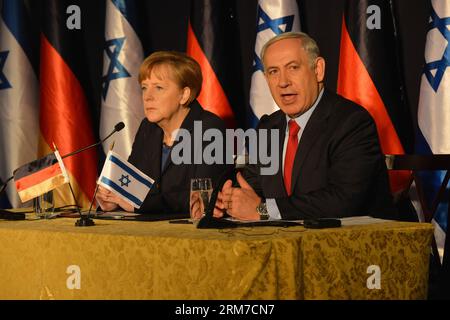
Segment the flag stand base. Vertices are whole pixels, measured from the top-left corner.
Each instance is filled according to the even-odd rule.
[[[82,216],[79,220],[76,221],[75,226],[80,227],[93,226],[95,225],[94,221],[90,218],[86,216]]]
[[[83,215],[81,212],[80,207],[79,207],[74,193],[71,184],[69,180],[69,187],[72,194],[73,198],[74,199],[76,208],[80,216],[80,219],[76,221],[75,226],[80,227],[94,226],[95,225],[94,221],[89,217],[90,210],[87,215]]]

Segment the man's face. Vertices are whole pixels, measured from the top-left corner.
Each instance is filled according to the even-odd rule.
[[[284,113],[293,118],[299,116],[305,112],[313,105],[319,94],[323,86],[322,82],[324,77],[325,65],[324,59],[320,57],[315,60],[312,67],[306,52],[302,47],[300,39],[295,38],[279,40],[269,46],[266,50],[264,58],[265,74],[272,95],[276,103]]]

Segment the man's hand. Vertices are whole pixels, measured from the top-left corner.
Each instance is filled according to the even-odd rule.
[[[259,215],[256,210],[256,208],[262,200],[242,176],[239,172],[236,177],[237,177],[237,181],[242,188],[231,188],[231,182],[227,185],[228,181],[224,186],[222,190],[222,205],[224,209],[226,209],[227,213],[237,219],[242,220],[258,220],[260,219]]]
[[[226,210],[225,206],[224,197],[224,192],[228,192],[225,190],[228,190],[232,188],[232,182],[231,180],[227,180],[224,184],[221,191],[218,194],[215,207],[213,212],[213,216],[217,218],[222,218]]]
[[[192,193],[190,197],[190,214],[192,219],[197,219],[202,218],[205,209],[198,193]],[[214,210],[213,211],[213,216],[216,218],[222,218],[224,214],[225,210],[223,199],[223,191],[231,188],[232,184],[232,180],[227,180],[222,188],[222,191],[219,191]]]

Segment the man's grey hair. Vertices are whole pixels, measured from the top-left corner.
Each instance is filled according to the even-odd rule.
[[[263,64],[265,70],[264,58],[267,48],[271,45],[281,40],[288,39],[300,39],[302,48],[303,48],[309,57],[309,62],[311,67],[313,69],[316,58],[320,56],[320,51],[318,46],[315,40],[311,38],[308,34],[301,32],[286,32],[278,35],[270,39],[263,47],[261,51],[261,60]]]

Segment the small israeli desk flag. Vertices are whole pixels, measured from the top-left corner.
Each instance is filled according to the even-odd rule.
[[[112,151],[109,151],[106,158],[101,174],[98,181],[98,184],[113,192],[130,204],[136,208],[140,208],[145,198],[152,187],[154,182],[155,181],[127,161],[122,159],[120,156]]]

